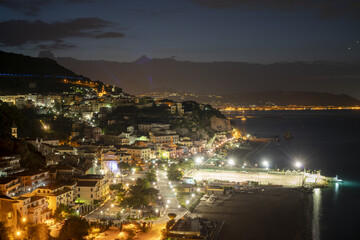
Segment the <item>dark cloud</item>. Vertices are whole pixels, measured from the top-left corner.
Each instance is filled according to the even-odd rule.
[[[56,2],[60,2],[58,3],[64,2],[63,0],[0,0],[0,6],[3,6],[7,8],[21,12],[27,15],[35,16],[36,15],[41,11],[43,7],[51,3]],[[88,3],[96,1],[94,0],[65,0],[65,1],[66,2],[73,3],[86,2]]]
[[[124,33],[112,32],[107,32],[101,33],[104,28],[107,28],[115,25],[114,23],[98,18],[79,18],[70,20],[58,22],[52,22],[50,23],[39,20],[34,21],[20,20],[13,20],[0,22],[0,31],[7,34],[0,34],[0,44],[4,46],[22,46],[26,44],[39,44],[39,48],[48,48],[45,46],[52,46],[58,48],[62,48],[73,47],[73,45],[64,42],[63,39],[68,38],[80,38],[78,37],[98,38],[124,37]],[[102,31],[99,33],[95,33],[92,31]],[[47,42],[53,42],[49,45]]]
[[[66,42],[62,40],[58,40],[54,42],[49,44],[40,44],[36,46],[37,49],[46,50],[60,49],[64,49],[76,47],[76,45],[69,43]]]
[[[199,5],[217,9],[235,8],[239,8],[251,10],[262,9],[274,9],[286,11],[311,10],[316,11],[321,18],[334,18],[342,16],[351,16],[360,19],[360,4],[358,0],[187,0]]]
[[[123,38],[125,35],[123,33],[117,32],[105,32],[97,35],[95,35],[95,38],[99,39],[102,38]]]
[[[161,17],[173,14],[181,13],[185,11],[187,9],[185,8],[174,8],[174,9],[156,10],[141,9],[137,9],[136,12],[143,14],[148,15],[152,17]]]

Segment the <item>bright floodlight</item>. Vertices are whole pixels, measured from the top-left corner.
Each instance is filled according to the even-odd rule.
[[[195,160],[196,164],[200,164],[202,161],[203,160],[199,157],[198,156]]]
[[[232,159],[230,159],[228,163],[230,166],[234,166],[235,165],[235,161]]]
[[[296,167],[299,168],[302,166],[301,162],[297,161],[295,164]]]
[[[263,164],[266,168],[269,167],[269,162],[266,160],[265,160],[262,162]]]

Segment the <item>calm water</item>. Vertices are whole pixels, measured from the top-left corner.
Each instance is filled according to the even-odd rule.
[[[276,135],[280,136],[280,142],[271,144],[253,156],[252,161],[261,163],[262,159],[267,159],[271,164],[273,168],[293,167],[295,159],[302,160],[306,169],[321,170],[322,175],[331,176],[339,176],[344,182],[325,189],[318,189],[314,193],[313,239],[360,239],[360,230],[358,226],[360,215],[360,111],[303,111],[293,112],[267,112],[255,113],[259,118],[250,118],[245,121],[236,120],[237,126],[258,137],[270,137]],[[294,138],[290,140],[284,139],[285,132],[290,132]],[[249,117],[254,113],[248,113]]]

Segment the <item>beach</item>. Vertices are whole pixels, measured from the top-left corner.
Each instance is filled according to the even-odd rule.
[[[219,240],[228,239],[277,239],[296,240],[311,239],[311,214],[312,196],[294,188],[261,187],[262,191],[254,191],[251,193],[236,193],[222,201],[218,200],[212,205],[199,204],[194,211],[193,215],[206,218],[220,220],[226,220],[218,238]],[[217,199],[225,197],[220,195]]]

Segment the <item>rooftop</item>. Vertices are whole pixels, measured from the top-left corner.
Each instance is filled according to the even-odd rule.
[[[0,184],[6,184],[14,180],[18,179],[18,177],[1,177],[0,180]]]
[[[199,219],[197,218],[191,218],[185,217],[187,218],[182,218],[178,220],[175,224],[170,230],[171,233],[180,233],[184,234],[188,233],[193,234],[200,234],[201,230],[201,224]]]
[[[77,178],[80,180],[97,179],[95,180],[103,179],[104,177],[104,175],[94,174],[90,174],[86,175],[80,176]]]
[[[16,201],[14,199],[9,197],[5,195],[0,193],[0,199],[3,200],[9,200]]]
[[[96,181],[78,181],[77,184],[78,187],[95,187],[98,182]]]
[[[13,175],[14,176],[31,176],[41,174],[49,171],[35,170],[25,170],[27,171],[20,172]]]

